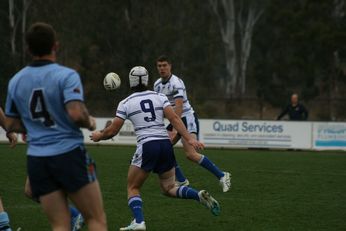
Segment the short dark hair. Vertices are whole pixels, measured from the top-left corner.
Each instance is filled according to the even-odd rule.
[[[46,23],[41,22],[37,22],[37,23],[32,24],[28,30],[25,37],[28,48],[30,52],[33,56],[38,56],[40,57],[46,55],[51,54],[53,46],[55,45],[56,41],[56,33],[52,26]]]
[[[172,63],[170,59],[170,57],[169,59],[166,55],[162,55],[158,57],[156,61],[159,62],[165,62],[165,61],[169,63],[170,65]]]

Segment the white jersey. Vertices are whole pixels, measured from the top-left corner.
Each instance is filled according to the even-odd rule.
[[[161,77],[155,82],[154,87],[154,91],[160,93],[165,94],[168,98],[171,104],[171,106],[175,107],[175,99],[180,98],[184,99],[183,100],[183,110],[182,117],[184,117],[190,114],[194,114],[194,111],[188,100],[186,90],[184,83],[181,79],[176,76],[172,74],[168,81],[163,82]]]
[[[128,119],[132,122],[137,138],[138,145],[152,140],[169,139],[169,137],[164,124],[164,114],[163,109],[170,105],[169,101],[165,95],[153,91],[149,91],[137,92],[132,94],[128,97],[120,102],[116,112],[116,116],[124,120]]]

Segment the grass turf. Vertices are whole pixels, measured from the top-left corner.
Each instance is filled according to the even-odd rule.
[[[308,152],[248,150],[207,150],[203,152],[222,169],[231,170],[233,177],[232,181],[233,187],[229,193],[222,193],[217,180],[210,174],[200,167],[185,160],[181,149],[176,149],[176,156],[191,184],[197,189],[207,189],[221,204],[222,212],[219,217],[212,216],[209,211],[194,201],[180,200],[163,197],[159,190],[157,177],[153,175],[148,179],[142,190],[142,197],[144,201],[144,213],[148,229],[153,231],[160,230],[172,231],[183,230],[291,230],[345,230],[346,226],[346,152]],[[10,149],[6,144],[0,144],[0,193],[6,209],[10,215],[12,225],[15,231],[19,226],[24,231],[50,230],[49,225],[38,204],[26,199],[23,193],[26,172],[25,163],[25,145],[20,145],[15,149]],[[128,224],[132,218],[127,206],[126,191],[126,179],[128,165],[135,147],[101,146],[88,146],[89,151],[97,163],[98,177],[101,184],[109,226],[109,230],[116,230],[120,227]]]

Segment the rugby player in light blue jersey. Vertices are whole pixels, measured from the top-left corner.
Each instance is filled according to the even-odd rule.
[[[176,113],[180,117],[189,133],[197,139],[199,134],[199,124],[197,116],[189,102],[186,91],[185,85],[183,81],[171,72],[172,64],[168,57],[164,56],[160,56],[157,60],[157,67],[160,77],[154,84],[154,91],[160,93],[165,94],[168,98]],[[193,162],[198,164],[217,177],[224,193],[225,192],[229,191],[231,187],[231,174],[228,172],[221,171],[208,157],[199,153],[189,145],[187,143],[183,136],[182,139],[183,148],[187,158]],[[180,165],[176,165],[176,169],[177,185],[189,185],[189,181],[187,180],[179,166]],[[177,143],[182,136],[174,130],[172,125],[168,125],[167,129],[173,138],[173,143]]]
[[[0,230],[3,231],[11,231],[9,217],[7,213],[5,212],[0,196]],[[16,145],[17,141],[17,137],[15,133],[11,132],[8,132],[6,133],[8,140],[9,138],[10,146],[13,147]],[[5,121],[6,119],[3,111],[1,105],[0,107],[0,126],[6,130],[5,127]],[[0,158],[2,158],[1,155]]]
[[[90,116],[84,103],[83,90],[79,75],[73,70],[55,63],[58,44],[56,40],[56,34],[51,25],[43,23],[35,23],[29,29],[26,35],[26,40],[29,52],[33,57],[33,62],[18,72],[9,82],[5,113],[7,117],[6,127],[8,131],[27,132],[27,169],[33,197],[39,199],[44,212],[47,216],[53,230],[71,230],[71,221],[68,203],[68,198],[73,202],[83,215],[89,230],[102,231],[107,229],[106,219],[103,207],[102,197],[95,170],[95,163],[89,156],[83,144],[83,137],[80,127],[95,130],[95,119]]]
[[[220,214],[220,208],[218,203],[206,190],[196,191],[195,189],[185,186],[177,186],[175,183],[175,158],[173,148],[166,129],[164,125],[164,116],[168,119],[176,130],[184,137],[188,145],[195,149],[200,149],[205,148],[203,144],[199,142],[189,134],[181,120],[174,112],[166,96],[147,89],[149,75],[145,67],[137,66],[130,71],[129,77],[130,87],[135,92],[119,103],[115,118],[110,126],[101,131],[92,132],[91,139],[96,142],[102,140],[109,139],[117,134],[123,125],[125,120],[129,119],[133,124],[137,138],[137,149],[133,157],[128,173],[128,204],[132,212],[134,219],[129,226],[119,229],[122,230],[146,230],[146,225],[144,221],[142,210],[142,201],[139,190],[151,172],[157,173],[159,175],[161,190],[165,195],[178,198],[195,200],[209,208],[214,215]]]

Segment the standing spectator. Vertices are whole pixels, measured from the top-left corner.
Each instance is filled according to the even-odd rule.
[[[291,103],[285,107],[285,108],[280,114],[277,118],[277,120],[281,120],[287,113],[289,117],[289,120],[294,121],[304,121],[308,119],[308,112],[306,108],[300,102],[299,104],[299,99],[298,94],[294,93],[291,97]]]

